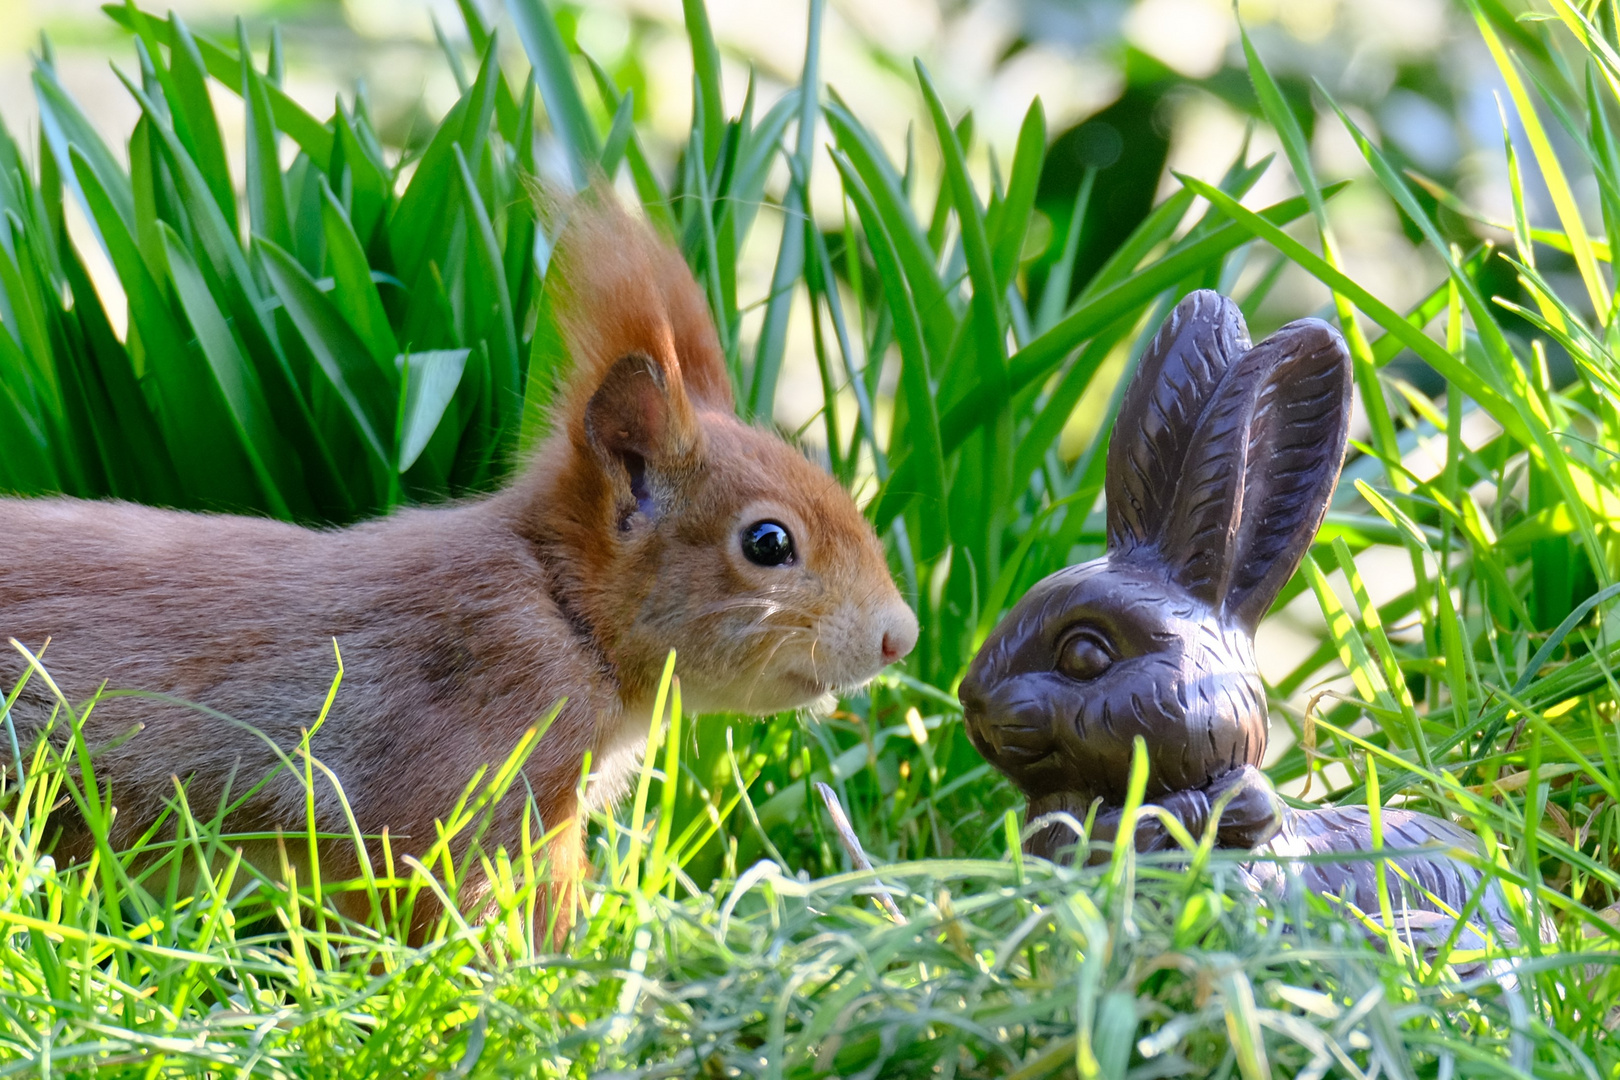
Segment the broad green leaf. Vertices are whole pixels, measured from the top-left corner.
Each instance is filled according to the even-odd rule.
[[[324,172],[329,166],[332,147],[332,133],[292,99],[277,84],[266,84],[266,92],[276,127],[295,141]],[[203,35],[194,35],[193,40],[209,74],[228,88],[236,89],[241,86],[241,59],[238,54]],[[103,10],[111,19],[127,29],[134,29],[129,15],[121,5],[106,5]],[[147,13],[147,18],[156,22],[164,22]]]
[[[923,325],[930,357],[944,358],[948,353],[957,329],[956,312],[936,269],[934,256],[901,185],[900,178],[875,139],[836,96],[823,110],[839,150],[844,153],[866,188],[895,247],[896,254],[919,311],[928,313]]]
[[[370,267],[355,231],[330,188],[322,177],[323,214],[328,262],[333,278],[332,300],[369,351],[379,367],[393,364],[399,349],[373,280]]]
[[[10,211],[22,218],[28,216],[27,207],[31,201],[29,186],[25,178],[28,174],[22,154],[10,132],[0,116],[0,213]],[[11,252],[10,234],[8,230],[0,233],[0,246]]]
[[[16,216],[8,214],[16,259],[0,251],[0,290],[11,298],[22,334],[16,340],[26,358],[15,372],[31,400],[31,412],[42,423],[56,467],[72,491],[92,497],[106,492],[106,481],[96,440],[85,422],[83,395],[74,365],[59,354],[73,347],[64,338],[60,307],[54,284],[49,278],[36,249],[36,233],[24,232]]]
[[[129,182],[133,193],[136,211],[133,236],[154,279],[167,282],[167,262],[159,223],[165,221],[185,233],[191,231],[188,216],[178,210],[179,201],[161,151],[154,146],[157,140],[151,119],[142,116],[137,122],[129,144],[130,166]]]
[[[469,162],[481,159],[493,111],[493,89],[498,72],[493,44],[485,54],[473,88],[449,111],[420,160],[409,185],[397,205],[389,222],[389,232],[400,275],[414,288],[431,258],[442,258],[441,251],[456,216],[450,210],[458,187],[455,151],[458,147]]]
[[[236,446],[229,448],[239,453],[256,484],[261,503],[277,517],[291,518],[288,495],[301,495],[291,470],[283,464],[283,448],[255,371],[248,362],[195,263],[176,234],[165,223],[162,227],[171,276],[179,299],[196,336],[197,343],[236,436]]]
[[[24,232],[20,220],[8,212],[8,223],[15,239],[16,260],[0,251],[0,288],[9,300],[13,321],[9,328],[28,361],[28,373],[38,395],[53,406],[58,398],[52,359],[54,353],[47,313],[54,300],[50,283],[31,271],[31,234]]]
[[[788,124],[802,119],[805,100],[798,87],[792,87],[742,137],[737,151],[734,169],[726,184],[723,218],[734,224],[736,235],[747,236],[751,231],[758,209],[766,202],[765,189],[770,173],[784,153],[783,140]],[[797,134],[792,156],[799,161],[810,161],[814,154],[815,116],[814,97],[810,97],[811,109],[809,125],[811,147],[803,155]],[[790,171],[799,167],[796,163],[790,163]]]
[[[244,24],[238,19],[241,95],[246,108],[247,186],[251,231],[288,250],[294,247],[287,192],[280,164],[279,135],[272,117],[265,81],[253,67]]]
[[[461,15],[471,43],[474,50],[481,54],[485,51],[494,32],[483,13],[477,0],[456,0],[458,10]]]
[[[385,162],[379,159],[367,142],[362,140],[353,121],[339,103],[333,119],[336,130],[333,155],[332,181],[345,193],[350,223],[364,249],[370,247],[393,199],[393,183]]]
[[[500,252],[488,214],[478,193],[460,146],[453,148],[461,184],[462,208],[468,233],[467,272],[467,319],[469,336],[485,340],[491,361],[497,426],[515,435],[517,415],[521,406],[521,368],[511,306]]]
[[[710,25],[704,0],[682,0],[683,17],[693,62],[694,77],[702,92],[694,100],[693,130],[702,132],[702,147],[706,164],[712,171],[717,165],[725,128],[719,52]]]
[[[219,499],[232,483],[239,482],[239,474],[231,471],[235,456],[216,453],[211,445],[221,438],[219,426],[210,424],[218,409],[212,398],[206,396],[206,371],[194,362],[189,331],[181,325],[101,183],[93,164],[74,148],[71,158],[90,218],[97,223],[105,249],[129,300],[131,330],[145,348],[148,376],[156,388],[157,419],[174,464],[190,499]]]
[[[222,208],[231,206],[230,215],[234,221],[234,194],[231,187],[231,177],[206,89],[206,76],[199,61],[192,65],[193,56],[186,53],[172,33],[170,38],[175,44],[169,63],[164,63],[158,35],[151,20],[129,0],[125,0],[124,11],[137,34],[136,49],[141,68],[143,85],[154,99],[161,98],[169,111],[169,118],[177,135],[201,165]],[[171,14],[171,23],[178,25],[178,16]],[[203,108],[199,111],[198,91]]]
[[[75,250],[64,245],[63,262],[73,299],[72,315],[82,334],[83,350],[64,351],[59,357],[59,367],[70,364],[82,367],[80,380],[85,386],[92,413],[92,433],[100,447],[114,496],[167,506],[181,506],[184,500],[175,468],[158,427],[148,407],[126,348],[116,337],[89,276]]]
[[[63,171],[64,178],[71,188],[77,185],[76,175],[68,166],[70,145],[75,146],[93,167],[119,217],[129,229],[134,227],[135,215],[133,196],[125,174],[90,122],[58,82],[54,73],[47,67],[37,65],[32,76],[40,113],[41,134]]]
[[[8,375],[21,370],[24,361],[18,348],[4,327],[0,325],[0,484],[19,494],[45,494],[63,490],[62,478],[52,458],[50,440],[33,412],[31,403],[12,385]]]
[[[372,360],[366,347],[318,286],[288,252],[262,237],[257,239],[271,284],[325,376],[346,407],[377,467],[392,472],[395,407],[399,398],[397,370],[382,367]]]
[[[216,296],[234,334],[241,339],[279,436],[287,441],[288,464],[267,457],[265,461],[282,478],[297,464],[302,465],[302,479],[286,482],[280,493],[300,519],[341,518],[352,512],[354,500],[301,392],[299,379],[275,333],[271,311],[236,236],[234,223],[226,223],[196,167],[173,133],[159,121],[160,112],[140,88],[124,78],[125,85],[143,109],[143,121],[171,176],[191,234],[182,238],[182,248],[197,251],[207,290]],[[170,239],[162,237],[166,263],[172,268],[174,260],[167,255]]]
[[[537,257],[537,241],[539,237],[538,206],[526,183],[539,172],[534,157],[534,115],[536,96],[532,81],[527,84],[519,117],[515,178],[519,186],[508,198],[505,205],[505,244],[503,256],[508,294],[514,316],[520,324],[532,308],[539,283],[539,267]]]
[[[528,453],[549,433],[551,418],[550,407],[560,379],[568,369],[570,356],[554,314],[550,290],[542,289],[537,309],[536,325],[531,339],[517,449],[521,453]]]
[[[607,140],[604,145],[599,165],[602,175],[611,179],[617,172],[634,131],[634,92],[627,92],[620,101],[614,113]]]
[[[396,471],[403,474],[414,465],[437,430],[460,384],[470,349],[436,350],[395,357],[402,389]]]
[[[225,219],[232,222],[237,221],[237,209],[231,175],[208,88],[207,73],[196,42],[178,14],[170,12],[170,67],[177,91],[176,116],[185,116],[186,128],[181,139],[192,149],[202,174],[213,192]]]
[[[126,87],[141,107],[176,185],[178,196],[186,210],[192,235],[181,239],[194,242],[219,275],[234,317],[247,323],[241,332],[264,334],[263,317],[258,305],[258,292],[237,236],[235,224],[224,219],[196,165],[172,131],[161,122],[161,111],[142,90],[120,75]]]

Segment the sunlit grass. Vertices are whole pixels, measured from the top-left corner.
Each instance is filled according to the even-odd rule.
[[[552,952],[542,851],[551,823],[531,813],[522,850],[396,861],[385,837],[362,837],[370,873],[356,883],[291,870],[324,836],[223,836],[216,809],[176,800],[164,827],[127,852],[101,845],[86,866],[52,863],[48,809],[72,805],[105,838],[109,803],[76,753],[6,743],[0,913],[0,1075],[393,1076],[397,1075],[1132,1076],[1611,1076],[1620,1064],[1608,1031],[1620,987],[1620,771],[1613,615],[1620,592],[1620,374],[1611,254],[1620,244],[1620,53],[1612,17],[1553,1],[1550,20],[1519,21],[1483,2],[1479,20],[1528,143],[1507,145],[1516,212],[1491,247],[1430,210],[1467,207],[1364,134],[1319,90],[1319,122],[1346,125],[1378,185],[1447,269],[1412,311],[1394,311],[1344,269],[1325,208],[1343,185],[1318,177],[1293,108],[1250,46],[1249,77],[1286,160],[1240,158],[1219,178],[1186,177],[1095,275],[1071,279],[1077,224],[1054,230],[1043,289],[1029,285],[1047,132],[1035,102],[1010,159],[982,178],[971,116],[951,117],[918,67],[929,126],[897,161],[818,73],[815,2],[802,83],[776,104],[724,115],[720,65],[700,4],[687,5],[698,104],[675,175],[661,176],[641,147],[631,96],[571,44],[539,0],[510,0],[506,10],[537,79],[502,68],[498,38],[470,3],[462,97],[416,157],[385,154],[359,96],[322,120],[293,103],[241,42],[215,42],[125,4],[108,10],[139,42],[127,79],[142,110],[125,169],[56,82],[47,52],[34,79],[46,136],[33,152],[0,133],[0,490],[123,498],[332,523],[491,486],[541,431],[562,354],[544,293],[544,225],[526,194],[541,130],[575,180],[614,174],[687,255],[714,311],[744,413],[770,416],[794,303],[806,298],[827,408],[816,416],[834,475],[878,494],[869,509],[925,629],[916,655],[824,719],[683,718],[673,680],[632,799],[590,827],[592,872],[566,950]],[[1283,259],[1320,280],[1349,342],[1371,433],[1352,453],[1322,540],[1282,602],[1310,590],[1325,620],[1313,652],[1273,687],[1273,720],[1295,736],[1270,773],[1333,803],[1405,804],[1468,826],[1526,928],[1550,918],[1557,940],[1426,953],[1379,913],[1336,910],[1319,897],[1254,895],[1231,852],[1114,857],[1096,869],[1063,869],[1019,854],[1018,799],[968,745],[952,690],[970,654],[1004,609],[1041,575],[1100,551],[1099,499],[1109,419],[1077,459],[1059,453],[1064,426],[1120,352],[1133,359],[1175,299],[1197,286],[1231,290],[1252,319]],[[63,222],[68,200],[82,207],[129,299],[129,335],[116,337]],[[443,812],[447,835],[475,835],[494,798],[523,798],[518,769],[529,741]],[[760,217],[784,221],[768,296],[738,296],[740,250]],[[244,96],[250,149],[240,191],[226,166],[209,87]],[[1413,585],[1378,603],[1358,559],[1374,546],[1401,553]],[[487,903],[445,907],[424,939],[406,935],[417,901],[457,898],[471,879],[493,882]],[[1302,194],[1258,211],[1243,202],[1264,172],[1288,167]],[[1393,360],[1424,363],[1447,384],[1434,398],[1388,376]],[[1557,223],[1528,220],[1522,191],[1532,169],[1553,193]],[[825,784],[876,870],[857,871],[817,785]],[[290,852],[279,876],[235,857],[248,838]],[[283,763],[315,791],[335,782],[304,745]],[[834,170],[843,205],[814,212],[810,172]],[[1518,291],[1498,297],[1481,282],[1506,257]],[[1583,223],[1574,195],[1590,175],[1599,204]],[[1441,458],[1433,474],[1408,466],[1420,439]],[[1462,428],[1482,416],[1498,434],[1471,446]],[[1082,180],[1073,221],[1095,213]],[[360,894],[360,918],[330,902]],[[818,109],[832,144],[814,145]]]
[[[237,842],[176,798],[169,826],[127,851],[61,867],[40,849],[49,829],[41,812],[72,781],[47,747],[32,755],[5,822],[7,872],[0,881],[5,1027],[0,1033],[0,1075],[561,1076],[644,1070],[650,1075],[1062,1075],[1123,1076],[1130,1061],[1172,1074],[1235,1066],[1245,1076],[1428,1072],[1537,1050],[1541,1063],[1578,1061],[1574,1048],[1550,1042],[1549,1019],[1526,1009],[1527,990],[1483,972],[1467,983],[1408,948],[1383,955],[1322,899],[1295,892],[1263,899],[1244,884],[1236,853],[1203,851],[1196,871],[1121,848],[1109,864],[1081,871],[1018,857],[919,860],[808,880],[767,859],[702,888],[689,879],[668,843],[677,737],[661,757],[649,754],[628,819],[598,824],[597,874],[563,954],[530,919],[546,900],[532,860],[473,849],[459,866],[433,859],[393,867],[384,838],[366,838],[379,865],[365,879],[372,917],[350,922],[321,896],[357,884],[260,874],[231,856],[183,887],[178,858],[233,851]],[[454,895],[472,859],[495,881],[489,917],[473,923],[448,910],[414,947],[402,935],[416,894]],[[503,790],[529,745],[473,786],[445,834],[476,827],[481,796]],[[679,736],[679,694],[666,675],[662,735]],[[877,882],[898,908],[894,918],[876,901]],[[314,844],[315,836],[286,835],[283,845]]]

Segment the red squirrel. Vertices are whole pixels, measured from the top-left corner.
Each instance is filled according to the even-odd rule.
[[[891,580],[882,546],[847,492],[780,438],[735,418],[728,373],[704,299],[680,256],[604,196],[580,198],[554,252],[549,285],[574,364],[552,412],[552,433],[502,491],[444,507],[408,509],[348,528],[319,530],[263,519],[61,498],[0,499],[0,637],[47,650],[43,663],[69,700],[81,706],[102,686],[158,692],[209,711],[135,695],[101,700],[83,728],[99,781],[111,786],[114,846],[139,838],[161,814],[179,778],[197,815],[211,817],[229,787],[233,800],[272,771],[278,759],[266,740],[291,754],[320,712],[334,675],[334,638],[344,661],[343,681],[311,752],[337,776],[362,834],[389,832],[395,854],[423,855],[477,768],[502,763],[527,729],[565,701],[523,769],[546,829],[561,828],[549,848],[552,881],[567,894],[584,867],[582,817],[622,795],[643,751],[660,671],[673,647],[687,711],[763,714],[805,706],[862,684],[914,647],[918,622]],[[284,769],[225,822],[232,831],[303,833],[307,818],[302,781]],[[523,782],[499,805],[484,847],[519,851]],[[36,675],[13,710],[24,740],[43,730],[55,701]],[[324,832],[350,832],[335,789],[315,775],[315,821]],[[58,858],[89,855],[85,824],[64,811]],[[20,651],[0,647],[0,694],[16,685],[27,665]],[[327,845],[325,877],[355,868],[353,844]],[[248,843],[245,858],[277,874],[277,844]],[[590,753],[592,776],[579,803],[582,760]],[[305,844],[285,844],[295,863]]]

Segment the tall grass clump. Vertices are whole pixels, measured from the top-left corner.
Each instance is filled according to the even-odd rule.
[[[483,922],[449,914],[416,946],[390,932],[423,890],[454,896],[466,866],[380,861],[366,882],[281,882],[257,875],[177,788],[167,833],[70,867],[51,861],[48,810],[66,802],[103,821],[109,795],[42,747],[7,748],[0,889],[0,1075],[1244,1076],[1613,1076],[1620,812],[1613,612],[1620,593],[1620,329],[1612,255],[1620,241],[1620,45],[1612,5],[1564,3],[1522,19],[1494,0],[1468,6],[1501,79],[1513,214],[1494,221],[1363,132],[1326,87],[1291,101],[1244,38],[1256,119],[1276,133],[1284,161],[1241,155],[1220,177],[1186,177],[1093,272],[1075,258],[1096,173],[1049,230],[1036,193],[1052,165],[1040,102],[1028,109],[1010,159],[986,167],[972,115],[951,115],[922,64],[914,72],[924,124],[899,160],[819,74],[820,0],[811,0],[802,79],[779,100],[726,113],[718,51],[699,0],[682,5],[695,69],[691,128],[671,170],[643,145],[634,103],[538,0],[508,0],[499,28],[473,0],[461,0],[473,56],[446,49],[462,95],[416,152],[383,146],[363,93],[318,119],[281,90],[279,38],[266,57],[126,3],[105,10],[131,37],[126,87],[141,109],[124,154],[101,141],[42,51],[34,75],[41,138],[26,150],[0,128],[0,488],[252,512],[325,525],[491,487],[541,430],[563,355],[544,288],[549,226],[528,195],[542,160],[560,161],[554,186],[611,178],[681,245],[709,299],[743,411],[770,423],[795,311],[806,312],[825,403],[813,422],[829,470],[864,498],[925,629],[916,655],[824,720],[681,720],[677,684],[631,805],[594,823],[586,912],[562,956],[531,925],[543,876],[534,852],[481,852],[496,908]],[[1039,576],[1101,551],[1100,501],[1109,421],[1074,459],[1058,443],[1079,403],[1105,397],[1175,301],[1200,286],[1232,292],[1259,330],[1272,284],[1287,270],[1319,280],[1351,348],[1367,432],[1354,446],[1322,539],[1279,603],[1305,598],[1322,616],[1313,652],[1271,688],[1281,751],[1269,773],[1331,803],[1399,803],[1464,822],[1528,928],[1549,918],[1557,939],[1433,953],[1395,926],[1368,933],[1319,897],[1251,895],[1233,853],[1116,857],[1080,870],[1021,857],[1016,796],[968,746],[952,691],[970,655],[1005,609]],[[1300,111],[1346,128],[1378,189],[1444,269],[1417,306],[1395,311],[1347,272],[1334,229],[1338,181],[1316,176]],[[523,798],[515,759],[479,778],[444,828],[474,830],[490,797]],[[210,96],[216,82],[244,103],[246,173],[232,176]],[[756,230],[775,242],[768,293],[740,295],[742,251]],[[333,887],[371,890],[375,919],[352,924],[322,902]],[[1266,171],[1288,169],[1299,194],[1258,210],[1244,202]],[[1369,588],[1364,565],[1409,567],[1409,587]],[[1532,221],[1523,192],[1532,174],[1551,195],[1552,220]],[[841,205],[813,206],[811,174],[831,169]],[[123,297],[99,295],[87,266],[104,259]],[[316,786],[328,782],[307,752],[285,763]],[[77,246],[68,207],[89,221],[98,252]],[[56,723],[68,731],[93,703],[62,701]]]

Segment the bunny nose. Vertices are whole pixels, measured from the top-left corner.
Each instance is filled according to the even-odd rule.
[[[908,655],[915,646],[918,635],[918,623],[910,608],[901,603],[889,616],[881,637],[880,648],[883,665],[893,664]]]

